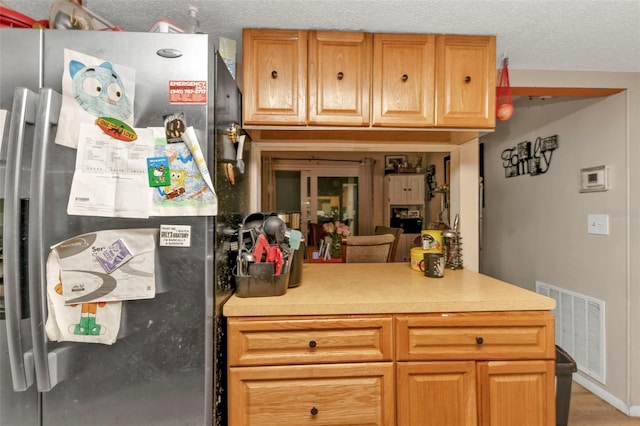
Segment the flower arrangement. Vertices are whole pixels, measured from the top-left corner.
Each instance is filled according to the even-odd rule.
[[[341,241],[343,237],[346,237],[350,235],[350,228],[348,225],[344,224],[339,221],[323,223],[323,230],[331,237],[332,241]]]
[[[342,238],[350,235],[350,228],[348,225],[344,224],[339,221],[323,223],[323,229],[331,240],[330,251],[333,258],[341,257],[342,246],[341,248]]]

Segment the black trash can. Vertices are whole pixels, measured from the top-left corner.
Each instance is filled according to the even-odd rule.
[[[556,359],[555,363],[556,371],[556,426],[567,426],[568,421],[573,373],[577,371],[577,367],[576,363],[570,355],[560,347],[556,345]]]

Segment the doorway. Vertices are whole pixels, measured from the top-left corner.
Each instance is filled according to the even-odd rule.
[[[292,212],[300,212],[300,230],[306,237],[308,243],[315,243],[314,238],[310,233],[313,224],[321,225],[325,223],[339,221],[349,226],[352,234],[358,234],[359,222],[358,216],[359,210],[359,165],[348,165],[326,166],[284,163],[274,162],[273,167],[275,178],[274,186],[275,190],[275,211]]]

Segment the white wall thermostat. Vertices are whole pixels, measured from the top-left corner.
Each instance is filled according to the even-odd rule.
[[[608,190],[608,167],[604,166],[599,166],[581,169],[580,174],[580,192],[589,192],[604,191]]]

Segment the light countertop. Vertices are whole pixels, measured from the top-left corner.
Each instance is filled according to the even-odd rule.
[[[442,312],[515,311],[522,310],[551,310],[555,308],[555,300],[539,294],[469,270],[446,270],[443,278],[426,278],[423,273],[411,270],[408,263],[330,264],[316,264],[304,263],[301,284],[295,288],[289,288],[283,296],[241,298],[234,294],[223,307],[223,315],[229,316],[325,315],[417,313]]]

